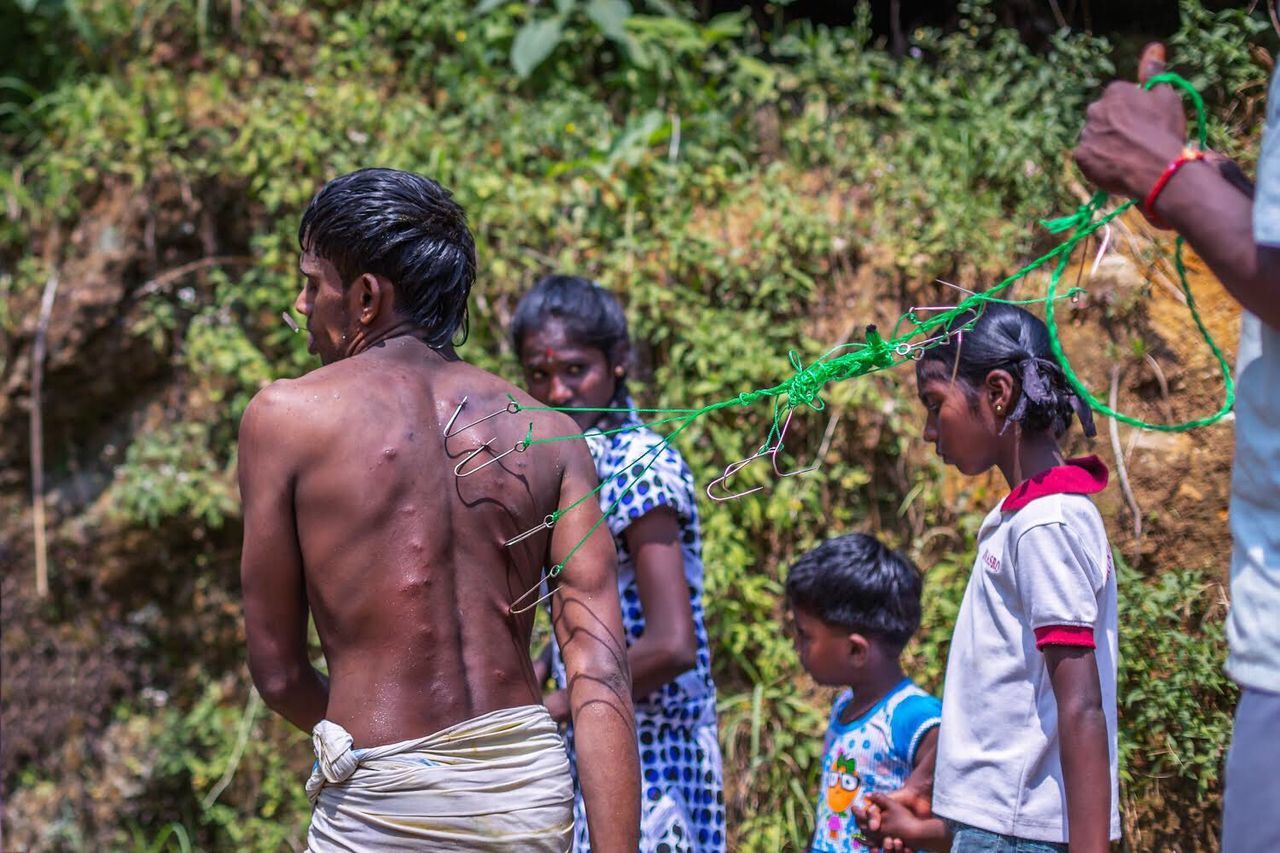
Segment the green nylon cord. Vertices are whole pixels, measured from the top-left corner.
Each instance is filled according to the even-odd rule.
[[[804,406],[819,412],[826,406],[821,392],[828,384],[874,373],[922,357],[924,352],[949,340],[953,334],[971,328],[987,303],[1023,305],[1043,302],[1051,348],[1072,387],[1092,409],[1123,423],[1147,430],[1178,433],[1217,423],[1231,411],[1235,400],[1235,388],[1228,363],[1201,318],[1190,288],[1183,259],[1183,237],[1176,238],[1175,265],[1188,309],[1201,336],[1216,358],[1224,380],[1224,403],[1213,415],[1173,424],[1152,423],[1118,412],[1094,397],[1072,368],[1059,337],[1055,307],[1057,300],[1076,297],[1082,290],[1076,286],[1059,295],[1057,290],[1075,247],[1135,205],[1130,200],[1105,215],[1097,216],[1108,196],[1098,191],[1072,214],[1040,222],[1051,233],[1070,233],[1064,241],[983,292],[971,294],[953,307],[922,320],[914,310],[900,316],[888,341],[868,325],[865,341],[837,345],[806,367],[794,351],[787,353],[794,374],[775,386],[748,391],[698,408],[662,408],[634,409],[525,406],[512,401],[515,411],[605,412],[627,412],[667,415],[659,419],[596,432],[601,435],[611,435],[678,422],[679,426],[627,466],[631,466],[652,455],[640,476],[654,465],[661,454],[685,428],[707,414],[730,407],[749,406],[762,399],[773,399],[773,422],[760,453],[781,449],[783,421],[794,409]],[[1045,297],[1009,301],[996,296],[1033,271],[1056,259]],[[1167,83],[1180,88],[1194,103],[1197,121],[1197,138],[1202,149],[1206,140],[1206,116],[1203,100],[1191,84],[1175,73],[1164,73],[1151,78],[1144,88]],[[630,477],[627,486],[570,552],[548,574],[555,578],[639,479]],[[550,514],[551,524],[602,491],[603,483],[573,503]],[[534,438],[531,425],[524,444],[528,446],[582,438],[582,434]],[[912,327],[900,336],[899,332],[905,323]]]

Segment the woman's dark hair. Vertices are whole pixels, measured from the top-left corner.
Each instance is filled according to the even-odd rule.
[[[963,378],[970,401],[976,403],[976,393],[992,370],[1000,369],[1009,372],[1016,382],[1015,400],[1004,424],[1020,421],[1026,429],[1039,432],[1049,430],[1060,437],[1070,425],[1073,412],[1079,417],[1084,434],[1091,437],[1096,434],[1091,411],[1073,390],[1051,350],[1048,331],[1044,322],[1020,307],[1001,303],[987,303],[979,314],[962,315],[952,328],[973,322],[973,329],[956,333],[943,343],[926,351],[916,368],[920,378],[943,375]]]
[[[922,577],[915,565],[899,552],[886,547],[873,536],[854,533],[828,540],[801,556],[790,569],[785,585],[788,603],[814,615],[827,624],[877,637],[899,651],[920,626]]]
[[[427,344],[437,348],[449,344],[460,326],[466,339],[467,300],[476,275],[475,245],[462,208],[440,184],[421,175],[393,169],[373,168],[353,172],[331,180],[314,196],[303,215],[299,230],[299,245],[334,264],[345,287],[365,272],[387,277],[396,289],[398,311],[427,332]]]
[[[519,300],[510,324],[510,335],[514,350],[519,354],[526,336],[552,320],[561,323],[568,338],[579,345],[597,349],[604,353],[610,367],[629,367],[630,344],[625,313],[620,303],[612,293],[600,285],[583,277],[564,275],[549,275],[540,280]],[[612,405],[619,407],[624,406],[628,395],[625,375],[618,380]]]

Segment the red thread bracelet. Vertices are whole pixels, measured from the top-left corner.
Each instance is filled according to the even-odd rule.
[[[1168,230],[1172,228],[1155,213],[1154,205],[1160,195],[1174,175],[1187,163],[1203,160],[1206,156],[1206,152],[1202,149],[1194,149],[1186,146],[1177,158],[1171,161],[1156,181],[1144,201],[1143,210],[1150,223],[1159,229]]]

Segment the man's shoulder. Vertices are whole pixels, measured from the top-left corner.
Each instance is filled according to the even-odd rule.
[[[315,430],[326,421],[325,413],[333,410],[332,406],[322,404],[322,395],[332,401],[332,383],[317,381],[315,371],[295,379],[278,379],[259,390],[250,401],[241,417],[240,434],[242,441],[248,436],[264,440],[276,433],[286,432],[294,438],[301,432]]]
[[[310,373],[302,377],[290,379],[278,379],[263,387],[253,396],[244,412],[243,421],[256,423],[285,415],[288,411],[302,402],[305,394],[309,392],[309,386],[314,384],[307,381]]]

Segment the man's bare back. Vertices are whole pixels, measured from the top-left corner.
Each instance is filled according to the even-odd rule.
[[[407,335],[389,340],[353,358],[335,362],[297,380],[278,383],[258,399],[252,416],[284,434],[264,437],[277,448],[270,475],[290,481],[307,596],[328,664],[330,683],[326,718],[346,727],[360,747],[417,737],[496,709],[541,702],[528,655],[533,614],[509,616],[510,603],[539,582],[549,537],[544,531],[509,549],[503,543],[538,524],[558,506],[569,441],[534,446],[459,478],[453,469],[486,441],[492,445],[461,468],[464,474],[518,444],[532,426],[537,437],[574,434],[572,421],[556,413],[503,414],[443,439],[443,428],[464,397],[468,399],[453,429],[505,408],[512,393],[521,403],[536,404],[496,377],[460,361],[451,361]]]
[[[241,574],[250,672],[267,705],[314,736],[319,768],[307,787],[317,806],[308,844],[349,849],[362,837],[370,849],[458,847],[457,832],[470,833],[467,845],[556,849],[572,826],[572,792],[564,750],[535,683],[529,651],[533,612],[512,615],[512,605],[538,584],[544,566],[569,564],[557,580],[551,620],[569,675],[569,698],[578,745],[578,770],[593,840],[601,850],[634,850],[638,839],[639,770],[612,538],[598,526],[600,507],[590,499],[509,548],[504,544],[593,491],[597,475],[584,441],[567,439],[509,452],[526,437],[570,436],[578,432],[570,419],[554,412],[498,413],[511,401],[535,402],[499,378],[457,359],[449,342],[462,324],[475,268],[474,245],[462,211],[440,185],[410,173],[375,168],[338,177],[313,198],[300,227],[302,288],[294,308],[308,320],[308,347],[325,365],[299,379],[276,382],[253,398],[241,422],[239,466],[244,528]],[[436,732],[481,745],[456,764],[385,764],[380,756],[426,747]],[[327,665],[327,677],[313,666],[307,647],[308,615],[313,615]],[[477,804],[466,791],[503,790],[512,796]],[[465,398],[449,438],[442,433]],[[351,748],[384,747],[357,757]]]

